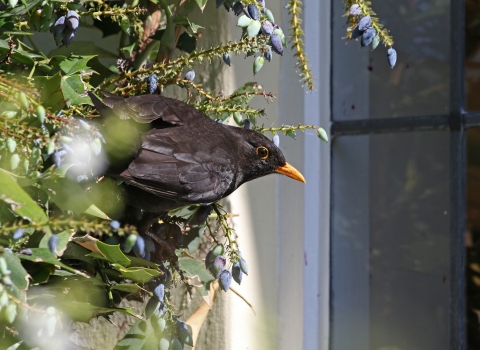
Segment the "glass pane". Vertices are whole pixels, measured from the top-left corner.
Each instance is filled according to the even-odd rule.
[[[339,137],[333,143],[333,193],[331,270],[332,296],[332,350],[352,349],[359,350],[402,350],[449,349],[448,334],[449,292],[448,264],[449,220],[449,132],[438,131],[380,135]]]
[[[480,3],[475,0],[466,0],[466,20],[465,53],[466,63],[465,68],[466,90],[466,99],[467,109],[473,111],[480,111],[480,100],[478,96],[480,89]]]
[[[333,57],[333,119],[342,120],[445,114],[449,112],[449,83],[450,79],[449,64],[449,44],[450,2],[446,0],[422,0],[404,1],[388,0],[373,2],[373,9],[378,15],[380,20],[390,31],[394,39],[398,58],[396,65],[392,70],[387,62],[387,49],[381,45],[372,52],[370,47],[361,49],[359,41],[350,41],[346,43],[341,38],[346,36],[346,21],[341,1],[333,1],[334,12]]]
[[[466,244],[466,279],[467,301],[467,336],[469,349],[480,349],[480,245],[480,129],[469,129],[467,133],[467,217]]]

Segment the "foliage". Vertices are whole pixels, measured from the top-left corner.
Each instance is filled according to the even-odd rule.
[[[327,141],[326,131],[314,125],[261,126],[257,119],[265,114],[264,110],[251,107],[249,103],[253,97],[276,98],[256,83],[248,83],[227,97],[205,89],[193,79],[184,79],[181,74],[196,64],[222,59],[230,65],[230,56],[244,54],[267,60],[272,59],[271,35],[278,35],[282,46],[273,50],[281,53],[288,41],[278,25],[271,34],[258,24],[268,21],[274,22],[271,12],[264,8],[252,16],[252,5],[262,5],[253,0],[241,2],[217,1],[217,5],[248,16],[241,40],[204,48],[196,47],[201,26],[191,22],[189,15],[196,6],[204,10],[207,0],[183,0],[178,2],[135,0],[108,2],[101,0],[76,0],[69,2],[46,0],[10,0],[6,3],[0,1],[0,177],[0,325],[6,335],[0,342],[2,348],[16,345],[26,349],[36,347],[61,348],[64,341],[58,335],[71,321],[86,322],[95,317],[107,317],[117,312],[137,317],[138,321],[118,344],[117,349],[139,349],[160,343],[160,348],[193,342],[189,330],[179,319],[171,303],[171,289],[182,283],[190,294],[195,290],[207,301],[210,296],[210,285],[219,275],[221,287],[228,290],[232,277],[225,264],[233,265],[233,279],[239,283],[248,270],[229,222],[229,215],[218,203],[206,208],[194,205],[172,211],[167,218],[155,225],[156,232],[140,236],[134,211],[126,216],[122,186],[102,173],[105,163],[103,150],[112,143],[112,133],[101,128],[87,92],[104,90],[123,96],[163,91],[166,87],[174,85],[189,92],[187,102],[212,118],[224,121],[232,117],[239,126],[250,124],[259,132],[281,133],[295,138],[297,130],[315,129],[320,139]],[[303,47],[299,0],[289,2],[291,30],[290,39],[297,58],[301,80],[310,91],[315,87]],[[101,29],[105,36],[121,32],[116,65],[104,66],[104,59],[113,55],[108,51],[91,43],[77,41],[77,29],[83,27]],[[51,32],[57,46],[68,46],[77,54],[64,55],[58,49],[47,55],[30,40],[38,32]],[[141,314],[119,305],[124,299],[145,301],[145,309]],[[393,43],[385,30],[378,31],[386,46]],[[117,140],[128,136],[128,130],[115,129]],[[372,14],[368,3],[361,2],[362,11]],[[155,85],[147,87],[147,78],[156,75]],[[210,274],[200,260],[208,252],[206,263]],[[255,71],[262,69],[257,58]],[[355,25],[355,19],[350,17],[348,22]],[[374,20],[374,27],[380,29],[378,22]]]

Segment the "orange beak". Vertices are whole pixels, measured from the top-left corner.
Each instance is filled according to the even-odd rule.
[[[291,165],[289,163],[285,163],[285,165],[277,167],[274,171],[278,173],[284,175],[293,179],[301,182],[306,183],[305,179],[301,173]]]

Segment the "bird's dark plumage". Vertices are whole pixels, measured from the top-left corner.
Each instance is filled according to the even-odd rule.
[[[180,206],[193,203],[205,205],[210,204],[230,194],[242,184],[256,178],[277,172],[304,182],[303,176],[286,162],[282,152],[268,138],[257,132],[215,122],[196,109],[180,101],[156,95],[146,95],[124,98],[105,93],[103,103],[91,93],[90,96],[95,106],[102,116],[107,116],[117,124],[128,123],[130,132],[117,141],[123,145],[122,152],[128,156],[115,164],[111,164],[111,175],[120,179],[129,185],[129,200],[131,204],[151,213],[161,214]],[[115,133],[107,119],[105,127],[111,134]],[[115,153],[115,145],[110,145],[110,153]]]

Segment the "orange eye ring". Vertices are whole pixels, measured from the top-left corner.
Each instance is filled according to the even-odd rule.
[[[269,152],[267,148],[263,146],[261,146],[256,149],[256,154],[260,159],[264,160],[268,158],[269,156]]]

